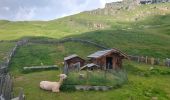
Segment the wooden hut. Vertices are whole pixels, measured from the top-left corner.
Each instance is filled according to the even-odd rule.
[[[114,48],[114,49],[105,50],[101,51],[98,51],[88,56],[89,59],[90,57],[90,62],[100,66],[101,69],[120,69],[122,66],[122,61],[123,59],[127,59],[128,57],[127,55],[119,50]]]
[[[78,55],[74,54],[72,55],[71,55],[67,57],[64,58],[64,63],[65,67],[67,67],[69,69],[74,69],[72,70],[76,69],[80,69],[80,67],[84,66],[85,60],[79,57]]]

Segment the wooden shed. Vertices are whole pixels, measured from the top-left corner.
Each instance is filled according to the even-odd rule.
[[[98,51],[88,56],[89,59],[90,57],[90,62],[100,66],[101,69],[120,69],[122,66],[122,61],[123,59],[127,59],[128,57],[126,54],[117,49],[114,48],[112,49],[100,51]]]
[[[85,60],[79,57],[78,55],[74,54],[69,56],[68,56],[64,58],[64,63],[65,67],[67,67],[69,69],[74,69],[72,70],[77,69],[78,69],[79,71],[80,67],[84,66]]]

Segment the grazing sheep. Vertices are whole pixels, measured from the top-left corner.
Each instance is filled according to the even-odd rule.
[[[67,78],[67,75],[63,74],[61,74],[59,75],[60,79],[58,82],[42,81],[40,83],[40,88],[46,90],[48,90],[54,92],[60,92],[60,90],[59,90],[61,85],[63,81],[63,80]]]

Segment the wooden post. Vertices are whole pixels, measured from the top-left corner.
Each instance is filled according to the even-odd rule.
[[[151,61],[151,65],[154,65],[154,58],[152,56]]]
[[[169,67],[170,67],[170,59],[166,58],[165,65]]]
[[[167,57],[164,61],[164,65],[168,67]]]
[[[140,61],[140,57],[138,55],[138,64]]]
[[[86,69],[86,73],[87,79],[86,80],[86,84],[88,84],[88,77],[89,79],[88,72],[88,66]]]
[[[18,97],[19,97],[19,100],[24,100],[24,96],[23,89],[21,89]]]
[[[146,56],[145,61],[146,65],[148,62],[148,57]]]

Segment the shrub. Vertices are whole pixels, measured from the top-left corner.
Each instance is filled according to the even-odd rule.
[[[90,72],[86,71],[76,72],[70,72],[68,76],[67,80],[64,81],[64,85],[85,85],[100,86],[112,86],[116,88],[119,87],[128,81],[126,72],[123,70],[116,71],[112,70],[108,70],[110,71],[96,71]],[[79,74],[82,73],[84,74],[84,78],[82,79],[79,78]]]
[[[74,85],[61,85],[60,89],[62,90],[60,91],[68,91],[66,92],[71,91],[75,91],[76,90]]]

